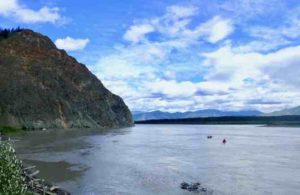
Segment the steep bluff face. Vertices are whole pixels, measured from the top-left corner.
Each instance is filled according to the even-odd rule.
[[[25,30],[15,33],[8,38],[0,40],[0,125],[30,128],[30,129],[45,128],[85,128],[116,127],[131,126],[133,122],[131,114],[129,110],[121,98],[107,90],[99,80],[87,69],[85,65],[78,63],[75,59],[71,57],[63,50],[57,49],[53,42],[47,37],[29,30]]]

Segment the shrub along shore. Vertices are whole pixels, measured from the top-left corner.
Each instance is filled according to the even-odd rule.
[[[36,175],[40,172],[34,168],[35,166],[28,167],[24,167],[22,161],[17,158],[16,153],[8,138],[9,134],[21,132],[23,130],[10,127],[0,127],[0,194],[25,195],[33,194],[54,195],[69,195],[70,193],[66,191],[59,188],[59,187],[46,182],[42,179],[37,178]]]
[[[14,148],[6,141],[0,141],[0,194],[25,194],[27,191],[27,185],[26,187],[25,179],[22,174],[22,166],[21,161],[17,159]]]
[[[0,127],[0,135],[10,134],[14,133],[18,133],[23,131],[23,129],[16,128],[7,126],[4,126]]]

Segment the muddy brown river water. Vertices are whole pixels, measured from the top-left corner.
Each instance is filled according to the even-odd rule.
[[[189,182],[199,182],[217,195],[222,194],[264,195],[269,194],[276,195],[291,194],[300,194],[300,128],[278,127],[265,127],[250,125],[136,125],[135,127],[110,130],[52,130],[40,132],[28,132],[14,137],[14,145],[19,156],[25,163],[37,166],[40,171],[39,177],[44,178],[78,195],[118,194],[143,195],[161,194],[165,195],[194,194],[180,189],[180,183],[184,181]],[[222,144],[223,137],[227,140],[227,144]],[[212,139],[207,139],[207,135],[212,135]]]

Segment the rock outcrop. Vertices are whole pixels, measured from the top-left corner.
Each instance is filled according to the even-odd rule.
[[[69,56],[64,50],[57,49],[54,43],[47,37],[30,30],[24,30],[14,33],[10,36],[0,40],[0,126],[7,126],[22,127],[30,129],[51,128],[86,128],[117,127],[132,126],[133,122],[131,114],[128,108],[120,97],[113,94],[103,86],[100,80],[88,70],[86,66],[77,62],[74,58]]]

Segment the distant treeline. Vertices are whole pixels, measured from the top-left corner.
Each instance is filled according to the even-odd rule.
[[[149,120],[143,121],[136,121],[135,124],[257,124],[264,125],[285,126],[300,126],[300,115],[296,115],[298,116],[240,116],[242,117],[236,116],[214,117],[196,118],[174,119]]]
[[[17,32],[19,32],[25,30],[19,27],[16,28],[10,28],[12,29],[3,28],[5,29],[1,28],[0,29],[0,39],[6,39],[12,35]]]

